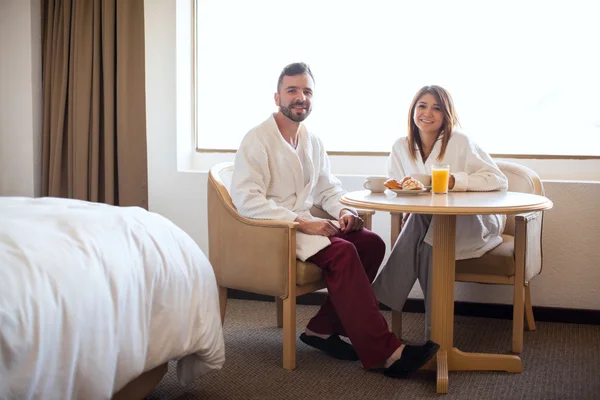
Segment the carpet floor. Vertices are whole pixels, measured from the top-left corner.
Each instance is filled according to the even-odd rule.
[[[297,368],[293,372],[282,369],[282,331],[276,327],[275,303],[243,300],[229,300],[224,327],[226,351],[226,361],[222,370],[211,372],[185,387],[178,384],[174,362],[170,363],[168,373],[148,398],[153,400],[220,399],[227,400],[252,399],[437,399],[600,399],[600,325],[569,324],[538,322],[536,331],[524,333],[523,372],[518,374],[499,372],[449,372],[449,395],[436,395],[435,371],[420,371],[403,380],[390,379],[379,373],[362,370],[360,362],[340,361],[329,357],[297,340]],[[454,332],[455,344],[462,351],[510,354],[512,321],[507,320],[456,316]],[[403,313],[403,335],[407,341],[422,342],[424,333],[424,314]],[[318,308],[314,306],[297,306],[297,331],[299,335]],[[382,312],[390,324],[391,312]]]

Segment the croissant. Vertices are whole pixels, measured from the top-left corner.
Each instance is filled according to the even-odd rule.
[[[384,182],[384,186],[385,186],[390,189],[398,190],[402,189],[402,184],[396,180],[394,179],[388,179],[388,180]]]

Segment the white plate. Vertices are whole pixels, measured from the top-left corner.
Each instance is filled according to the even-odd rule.
[[[424,188],[420,190],[412,190],[392,189],[388,189],[399,195],[417,195],[428,192],[429,190],[426,188]]]

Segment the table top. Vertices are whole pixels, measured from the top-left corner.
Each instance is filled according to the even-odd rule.
[[[492,192],[450,192],[446,194],[434,194],[427,192],[416,195],[398,195],[388,190],[383,193],[371,193],[368,189],[346,193],[341,199],[342,204],[358,208],[396,212],[403,212],[450,215],[499,214],[515,214],[549,209],[553,207],[553,202],[543,196],[525,193],[496,191]]]

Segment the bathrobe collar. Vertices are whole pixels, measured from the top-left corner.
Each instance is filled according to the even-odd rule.
[[[277,136],[276,142],[279,143],[278,149],[284,152],[294,179],[295,190],[298,195],[294,209],[301,209],[304,204],[304,199],[309,197],[313,185],[318,177],[313,167],[313,156],[309,149],[312,149],[311,139],[305,126],[302,122],[299,128],[297,149],[294,149],[283,137],[274,118],[274,114],[272,114],[269,120],[269,127],[272,135]],[[308,161],[306,167],[309,169],[308,174],[310,177],[309,183],[305,186],[303,168],[299,156],[299,152],[302,152],[302,156]]]
[[[420,174],[430,174],[432,166],[439,163],[438,158],[441,151],[442,141],[442,136],[439,136],[434,144],[431,152],[429,156],[424,162],[420,151],[417,144],[415,142],[415,150],[417,157],[417,166]]]

